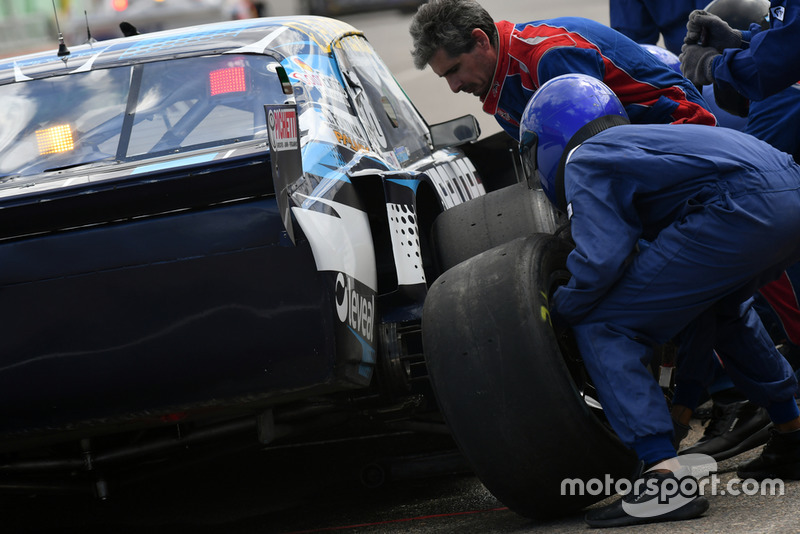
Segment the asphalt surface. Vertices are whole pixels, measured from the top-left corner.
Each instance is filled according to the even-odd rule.
[[[393,459],[401,465],[425,452],[436,453],[448,440],[423,444],[402,435],[358,442],[312,445],[302,449],[245,450],[223,455],[214,460],[176,469],[163,469],[160,475],[123,486],[111,486],[108,500],[100,503],[87,495],[73,496],[2,497],[1,506],[3,532],[47,534],[150,534],[191,532],[197,534],[289,534],[335,532],[359,534],[568,533],[588,530],[581,512],[552,521],[533,521],[513,513],[489,493],[474,476],[457,468],[446,474],[433,469],[417,471],[409,478],[407,470],[387,468],[388,480],[374,488],[363,483],[364,466]],[[612,532],[671,533],[787,533],[800,531],[800,482],[785,482],[785,495],[707,495],[712,507],[703,517],[693,520],[616,529]],[[759,448],[719,464],[717,473],[723,485],[734,478],[737,464],[757,455]],[[697,420],[689,440],[698,438],[702,430]]]

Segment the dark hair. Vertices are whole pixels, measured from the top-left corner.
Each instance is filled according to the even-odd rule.
[[[497,31],[493,19],[485,9],[475,0],[430,0],[419,8],[412,20],[409,30],[413,40],[412,57],[416,68],[423,69],[439,48],[443,49],[451,58],[471,51],[476,45],[471,33],[477,27],[488,35],[493,47],[497,48]]]

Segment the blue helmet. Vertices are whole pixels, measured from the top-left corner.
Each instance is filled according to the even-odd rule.
[[[590,137],[612,126],[629,123],[625,109],[613,91],[600,80],[584,74],[565,74],[549,80],[538,89],[529,101],[522,115],[520,126],[520,151],[526,175],[530,180],[537,171],[542,188],[552,203],[562,211],[566,211],[563,181],[564,168],[569,152]]]
[[[655,56],[664,63],[681,75],[680,60],[677,55],[666,49],[656,45],[648,44],[639,44],[645,49]]]

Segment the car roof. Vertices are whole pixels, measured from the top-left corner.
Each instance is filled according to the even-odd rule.
[[[329,54],[334,43],[342,37],[361,33],[349,24],[335,19],[313,16],[259,18],[228,21],[149,33],[74,46],[66,43],[70,53],[59,58],[57,48],[29,55],[0,59],[0,85],[20,81],[118,65],[140,63],[181,57],[232,52],[271,54],[284,57],[300,54]]]

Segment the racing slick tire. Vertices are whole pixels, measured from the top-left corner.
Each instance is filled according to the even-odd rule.
[[[536,234],[506,243],[462,262],[440,276],[432,285],[424,304],[422,324],[424,351],[437,402],[456,443],[484,486],[511,510],[525,517],[544,519],[573,512],[609,496],[593,487],[581,494],[567,481],[605,481],[608,474],[615,480],[631,478],[637,459],[619,440],[602,416],[602,410],[568,331],[557,334],[550,321],[547,297],[570,278],[565,266],[572,243],[551,234]]]
[[[473,256],[514,239],[536,233],[554,233],[558,227],[566,222],[566,217],[555,209],[547,198],[543,190],[530,188],[527,182],[521,182],[491,192],[455,206],[441,213],[433,223],[432,233],[440,273]]]

